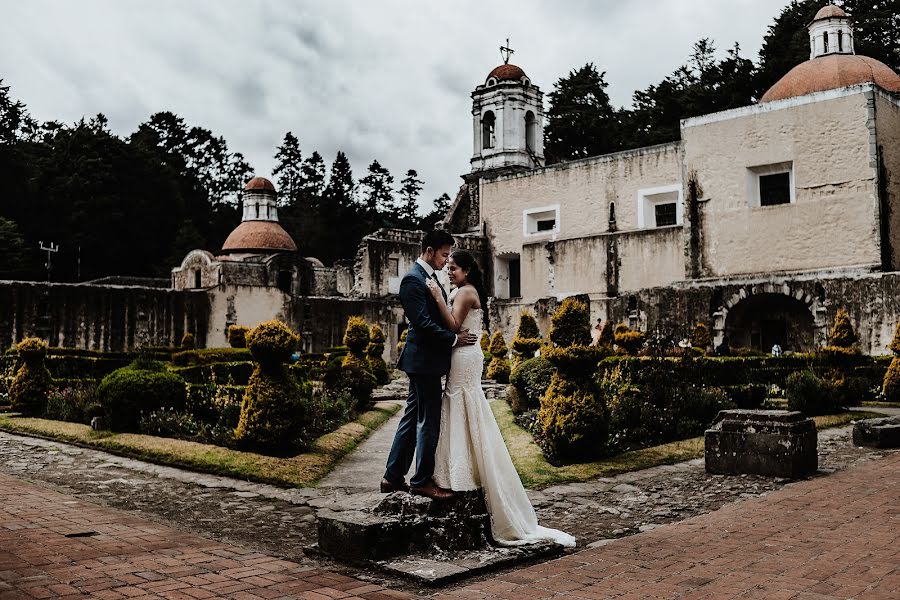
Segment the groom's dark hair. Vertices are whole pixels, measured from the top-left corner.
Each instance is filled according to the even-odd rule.
[[[445,230],[436,229],[426,233],[422,241],[422,255],[426,252],[429,247],[435,251],[444,246],[453,246],[455,242],[454,238]]]

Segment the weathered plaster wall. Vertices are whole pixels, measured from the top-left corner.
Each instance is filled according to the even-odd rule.
[[[789,103],[771,110],[755,107],[734,111],[731,118],[705,117],[685,123],[682,128],[686,173],[695,169],[702,189],[702,275],[711,276],[863,265],[880,265],[879,231],[875,174],[870,153],[870,136],[874,130],[868,111],[872,93],[862,90],[856,93],[833,94],[814,103]],[[750,207],[749,168],[792,161],[796,203],[766,207]]]
[[[210,308],[209,323],[206,346],[211,347],[229,347],[226,334],[227,325],[242,325],[252,328],[264,321],[276,319],[286,322],[290,313],[291,297],[276,288],[245,285],[221,285],[207,292]]]
[[[0,348],[7,348],[27,337],[36,336],[47,340],[52,346],[84,348],[107,351],[121,351],[143,345],[159,345],[178,344],[184,332],[195,332],[197,344],[206,345],[206,329],[210,314],[210,306],[207,293],[143,287],[62,284],[38,282],[0,281]]]
[[[680,184],[682,177],[680,144],[674,143],[579,160],[513,175],[481,180],[479,188],[482,220],[494,254],[519,253],[526,242],[589,236],[605,232],[608,228],[610,202],[615,202],[618,230],[637,229],[638,190]],[[559,204],[558,234],[539,234],[526,237],[523,232],[523,210]]]
[[[192,250],[185,257],[180,266],[172,269],[172,287],[177,290],[197,288],[195,276],[195,272],[199,270],[201,274],[200,284],[199,288],[207,288],[218,284],[220,277],[220,264],[210,252],[203,250]]]
[[[890,260],[890,269],[900,270],[900,100],[879,92],[875,98],[877,142],[883,167],[880,176],[880,184],[885,197],[883,207],[885,226],[883,230],[885,237],[882,243],[887,243],[886,255]]]

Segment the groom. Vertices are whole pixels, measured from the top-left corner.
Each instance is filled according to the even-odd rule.
[[[381,492],[405,491],[439,500],[452,497],[452,492],[440,489],[432,480],[435,463],[435,455],[440,429],[441,403],[443,391],[441,377],[449,373],[451,350],[454,346],[473,345],[478,337],[464,329],[456,334],[446,328],[437,305],[426,284],[429,278],[437,281],[436,271],[443,269],[450,255],[455,239],[443,229],[426,233],[422,243],[422,253],[412,268],[402,279],[399,295],[410,327],[397,367],[408,374],[410,382],[407,407],[402,417],[389,454],[385,474],[380,486]],[[411,464],[415,451],[416,471],[409,484],[404,481]]]

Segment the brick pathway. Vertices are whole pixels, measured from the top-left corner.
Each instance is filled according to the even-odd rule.
[[[484,599],[492,598],[537,600],[559,596],[587,599],[613,598],[624,599],[665,598],[722,600],[726,599],[815,600],[845,598],[900,600],[900,451],[883,458],[869,461],[832,475],[790,485],[767,496],[732,504],[710,513],[515,572],[440,595],[449,598]]]
[[[183,533],[116,510],[93,505],[5,475],[0,475],[0,600],[47,598],[149,599],[158,598],[191,600],[207,598],[225,598],[239,600],[286,598],[329,599],[333,598],[396,599],[410,596],[348,577]]]

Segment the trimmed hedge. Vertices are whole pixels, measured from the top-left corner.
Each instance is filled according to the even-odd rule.
[[[142,414],[165,408],[179,410],[184,406],[186,394],[185,381],[177,374],[166,371],[154,371],[126,367],[115,371],[104,377],[97,390],[97,396],[112,431],[136,431]]]
[[[511,405],[514,413],[518,414],[522,412],[540,407],[540,399],[548,388],[555,369],[547,359],[542,357],[535,357],[523,361],[513,370],[510,376],[510,383],[516,390],[519,397],[515,406]]]
[[[223,362],[227,362],[248,361],[252,360],[252,355],[249,349],[245,348],[206,348],[208,349],[189,350],[181,351],[172,355],[172,361],[174,365],[179,366],[202,365]]]

